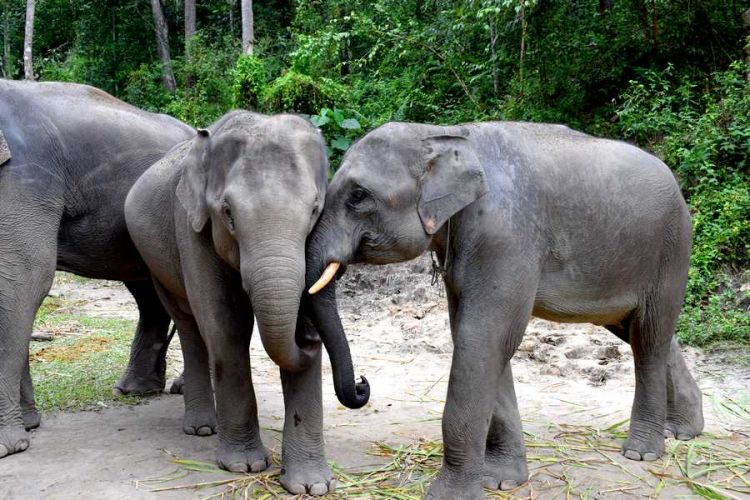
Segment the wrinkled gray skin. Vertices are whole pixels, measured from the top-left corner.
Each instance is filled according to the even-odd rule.
[[[49,290],[56,269],[72,272],[83,276],[124,281],[138,304],[140,315],[128,368],[115,387],[117,392],[143,394],[163,390],[169,317],[159,302],[147,268],[129,238],[122,208],[128,190],[141,174],[174,145],[196,133],[188,126],[167,116],[143,112],[91,87],[71,84],[0,81],[0,126],[12,158],[0,165],[0,458],[29,447],[29,437],[26,430],[39,425],[28,364],[28,346],[36,311]]]
[[[528,469],[509,360],[519,344],[531,315],[559,322],[588,322],[605,326],[633,346],[636,386],[629,436],[623,446],[624,455],[634,460],[654,460],[663,453],[665,432],[687,440],[702,432],[701,393],[687,370],[673,335],[686,284],[691,238],[690,216],[671,171],[655,157],[625,143],[591,137],[557,125],[497,122],[448,127],[392,123],[374,130],[351,148],[329,188],[325,209],[308,243],[308,285],[315,281],[328,262],[384,264],[412,259],[431,248],[444,267],[454,351],[442,428],[445,447],[444,464],[426,496],[439,499],[482,498],[482,486],[506,489],[527,481]],[[345,339],[335,304],[334,287],[329,285],[312,298],[314,320],[323,335]]]
[[[255,397],[251,380],[248,350],[255,315],[266,352],[280,368],[286,409],[283,437],[281,482],[290,492],[322,494],[334,488],[333,477],[325,461],[322,428],[320,339],[298,313],[305,280],[305,241],[322,210],[327,184],[327,161],[321,135],[308,121],[294,115],[267,116],[236,110],[183,144],[177,146],[138,180],[127,197],[125,208],[127,224],[134,241],[153,274],[158,292],[178,328],[185,360],[185,432],[204,435],[218,430],[217,462],[229,471],[256,472],[268,468],[269,455],[260,438]],[[209,365],[213,378],[214,394],[209,376]]]

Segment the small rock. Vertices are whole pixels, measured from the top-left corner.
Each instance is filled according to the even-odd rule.
[[[542,337],[542,340],[544,343],[556,346],[560,345],[564,343],[566,339],[560,334],[547,334]]]
[[[525,352],[529,352],[529,353],[533,352],[535,347],[536,347],[537,343],[534,339],[524,339],[519,346],[517,350],[520,351]]]
[[[415,318],[420,320],[424,318],[425,316],[425,312],[423,309],[419,308],[415,311],[414,316]]]
[[[564,353],[566,358],[571,359],[580,359],[586,356],[587,350],[584,346],[579,346],[568,350]]]
[[[609,372],[604,368],[599,367],[595,367],[590,370],[588,378],[589,384],[596,387],[604,385],[609,377]]]
[[[621,359],[621,354],[618,347],[619,346],[611,345],[598,348],[595,353],[595,359],[601,360],[616,359]]]

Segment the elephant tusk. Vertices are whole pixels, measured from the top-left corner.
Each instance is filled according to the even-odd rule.
[[[330,283],[335,276],[341,264],[338,262],[331,262],[326,268],[319,279],[309,290],[309,294],[314,295]]]

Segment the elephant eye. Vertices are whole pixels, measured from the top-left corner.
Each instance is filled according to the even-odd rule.
[[[234,231],[234,222],[230,206],[228,202],[225,199],[222,204],[222,215],[225,223],[230,230]]]
[[[368,193],[365,189],[361,188],[355,188],[352,192],[348,200],[347,201],[347,205],[351,208],[355,207],[358,205],[368,197]]]

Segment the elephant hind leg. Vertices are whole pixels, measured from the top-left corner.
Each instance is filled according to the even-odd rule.
[[[42,418],[36,408],[34,394],[33,382],[31,378],[29,362],[27,361],[22,376],[21,385],[20,402],[24,426],[27,431],[39,427]]]
[[[688,440],[694,438],[702,432],[704,425],[702,401],[702,393],[689,371],[676,340],[672,338],[668,364],[667,387],[667,417],[665,425],[665,436],[683,440]]]
[[[166,355],[169,341],[168,332],[170,319],[161,302],[151,281],[128,282],[124,283],[135,299],[138,306],[140,316],[131,347],[130,359],[127,368],[112,391],[117,395],[125,395],[129,394],[144,395],[152,394],[161,392],[165,387]]]

